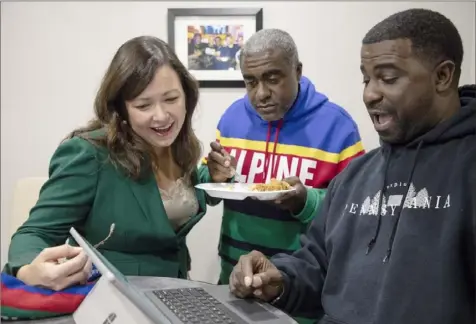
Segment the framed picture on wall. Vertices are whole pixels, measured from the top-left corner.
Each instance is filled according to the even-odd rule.
[[[244,84],[240,70],[239,57],[242,45],[252,34],[263,28],[263,10],[259,8],[173,8],[168,10],[168,42],[174,49],[181,61],[199,82],[201,88],[243,88]]]

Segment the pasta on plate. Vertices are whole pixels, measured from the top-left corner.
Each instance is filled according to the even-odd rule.
[[[254,184],[251,188],[252,191],[262,191],[260,192],[267,191],[279,191],[292,189],[291,185],[290,185],[286,182],[281,180],[271,179],[269,183],[263,184]]]

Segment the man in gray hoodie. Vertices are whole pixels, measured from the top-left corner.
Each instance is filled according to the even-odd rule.
[[[354,160],[331,183],[319,214],[302,240],[302,248],[291,255],[280,254],[268,260],[259,252],[253,252],[241,258],[230,276],[230,290],[239,297],[256,297],[269,302],[295,316],[320,318],[319,323],[373,324],[449,324],[476,324],[476,85],[458,87],[463,51],[461,37],[452,22],[437,12],[421,9],[410,9],[390,16],[372,28],[363,39],[361,54],[361,67],[364,83],[363,96],[368,112],[381,139],[380,147]]]

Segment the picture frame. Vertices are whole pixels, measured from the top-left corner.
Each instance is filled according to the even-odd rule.
[[[168,43],[174,50],[180,60],[198,81],[201,88],[244,88],[245,86],[241,73],[239,63],[239,53],[244,42],[253,34],[263,28],[263,8],[168,8]]]

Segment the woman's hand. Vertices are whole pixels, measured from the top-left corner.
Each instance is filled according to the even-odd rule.
[[[79,283],[86,283],[92,269],[92,264],[87,256],[80,247],[75,247],[65,244],[63,245],[44,249],[31,263],[20,268],[17,273],[17,278],[27,284],[33,286],[39,286],[58,291]],[[62,258],[66,258],[65,262],[58,262]]]

